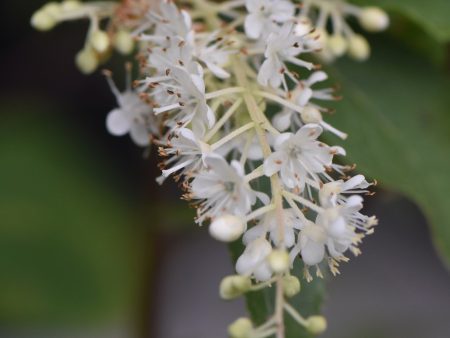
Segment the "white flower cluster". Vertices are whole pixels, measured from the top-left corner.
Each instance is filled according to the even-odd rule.
[[[139,42],[140,78],[134,82],[134,91],[128,86],[124,93],[119,92],[106,71],[108,80],[119,104],[107,117],[107,128],[114,135],[129,134],[136,144],[146,147],[153,140],[159,147],[159,154],[163,157],[161,183],[167,176],[173,176],[185,191],[183,197],[197,208],[196,223],[209,225],[210,235],[226,243],[242,238],[245,248],[235,264],[238,275],[226,277],[221,286],[221,295],[227,299],[274,283],[278,286],[275,315],[260,327],[255,328],[244,318],[230,326],[230,336],[262,338],[276,333],[281,338],[284,310],[313,333],[324,331],[326,324],[322,317],[303,318],[284,300],[300,291],[300,281],[289,272],[295,263],[302,262],[306,279],[311,281],[310,267],[314,268],[317,276],[322,277],[322,262],[336,275],[340,262],[348,260],[347,253],[359,254],[358,246],[365,235],[372,233],[377,218],[362,215],[362,194],[369,194],[370,183],[361,175],[348,176],[353,167],[334,163],[334,157],[346,155],[342,147],[328,145],[319,139],[324,131],[344,140],[347,135],[324,121],[323,115],[330,110],[324,106],[326,101],[338,99],[333,89],[321,85],[329,77],[315,64],[302,58],[305,54],[319,52],[324,46],[325,27],[330,17],[335,37],[340,36],[352,55],[354,34],[344,20],[348,14],[356,15],[367,30],[378,30],[387,27],[388,20],[379,9],[360,9],[340,0],[305,0],[300,7],[288,0],[236,0],[220,3],[196,0],[185,10],[181,10],[172,2],[161,2],[134,21],[133,34]],[[144,9],[142,1],[135,0]],[[41,21],[34,17],[34,23]]]

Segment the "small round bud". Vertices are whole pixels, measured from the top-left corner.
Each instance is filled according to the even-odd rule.
[[[64,12],[68,12],[76,10],[80,8],[81,6],[81,2],[76,0],[66,0],[61,3],[61,8]]]
[[[299,279],[294,276],[291,275],[283,277],[283,287],[284,293],[286,297],[292,297],[299,293],[301,289],[301,285]]]
[[[361,25],[364,29],[370,32],[376,32],[384,30],[389,26],[389,18],[387,14],[381,9],[377,7],[367,7],[363,8],[358,18]]]
[[[252,323],[248,318],[242,317],[233,322],[228,328],[228,332],[230,337],[233,338],[249,338],[253,329],[253,327]]]
[[[306,106],[301,112],[301,118],[303,122],[307,124],[310,123],[319,123],[322,121],[322,117],[321,113],[317,108],[310,106]]]
[[[237,239],[244,233],[245,229],[245,224],[242,219],[236,216],[227,214],[216,218],[211,224],[209,228],[209,232],[212,237],[220,241],[227,242],[231,242]]]
[[[229,300],[237,297],[241,295],[250,289],[252,283],[249,277],[237,275],[227,276],[227,277],[223,278],[220,284],[220,295],[222,299]]]
[[[268,263],[271,269],[274,273],[281,273],[286,271],[289,267],[289,254],[284,250],[273,250],[269,255],[267,258]]]
[[[363,36],[359,35],[354,35],[348,39],[348,52],[349,56],[358,61],[364,61],[368,59],[370,55],[370,47],[368,42]]]
[[[96,53],[90,48],[86,48],[77,53],[75,61],[76,61],[76,65],[77,65],[81,72],[85,74],[89,74],[93,72],[97,69],[98,65],[98,58]]]
[[[333,55],[337,57],[341,57],[346,52],[347,48],[347,42],[345,38],[340,34],[334,34],[328,38],[327,44],[330,51]]]
[[[134,42],[133,38],[130,33],[124,30],[119,30],[116,34],[113,42],[114,46],[120,53],[125,55],[130,54],[133,50],[134,46]]]
[[[322,333],[326,330],[327,326],[327,324],[326,319],[322,316],[311,316],[306,319],[307,323],[306,325],[306,329],[313,334],[317,335]]]
[[[41,9],[34,13],[31,18],[31,23],[32,27],[38,30],[42,31],[46,31],[50,30],[57,24],[57,20],[51,15],[45,11]]]
[[[105,32],[100,30],[95,30],[91,35],[89,40],[90,44],[97,52],[101,53],[105,52],[108,48],[110,43],[109,35]]]

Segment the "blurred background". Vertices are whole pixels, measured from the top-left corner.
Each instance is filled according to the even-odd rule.
[[[105,116],[116,104],[101,74],[82,76],[73,63],[74,56],[83,44],[86,22],[62,24],[49,33],[34,32],[29,26],[29,17],[45,0],[7,1],[0,4],[0,271],[0,337],[11,338],[21,337],[198,338],[225,337],[226,326],[237,317],[246,313],[243,300],[224,302],[219,299],[217,289],[221,278],[233,271],[227,248],[209,238],[206,230],[192,225],[193,212],[179,198],[178,188],[170,182],[160,187],[154,182],[158,172],[154,152],[145,152],[133,145],[128,137],[118,138],[110,136],[105,129]],[[342,275],[327,281],[328,289],[323,308],[329,322],[329,331],[323,337],[346,338],[449,338],[450,332],[450,275],[434,247],[427,221],[418,206],[404,196],[408,189],[384,187],[383,180],[378,194],[368,200],[367,213],[379,215],[380,225],[375,234],[367,239],[362,248],[364,254],[342,267]],[[403,56],[414,52],[448,78],[448,48],[439,49],[405,40]],[[439,175],[439,182],[448,188],[450,179],[445,163],[450,159],[450,147],[425,175]],[[418,32],[415,36],[426,34],[417,27],[399,19],[403,26],[393,30],[390,51],[397,48],[396,32]],[[120,87],[124,81],[123,60],[116,56],[106,67],[117,70],[114,76]],[[449,105],[445,105],[447,118],[437,120],[444,132],[441,140],[448,142],[450,137]],[[450,208],[447,190],[424,206],[440,203],[445,208]],[[446,84],[435,91],[436,82],[425,82],[429,91],[450,94],[450,87]],[[404,93],[412,106],[421,104],[424,98]],[[440,240],[441,249],[448,236],[450,223],[448,218]],[[350,147],[365,147],[366,139],[362,136],[362,145],[349,138]],[[392,63],[390,69],[375,69],[394,76],[396,65]],[[412,73],[407,81],[424,82],[423,78]],[[382,166],[389,173],[393,164],[387,163]],[[398,123],[409,125],[410,119],[400,119]],[[342,69],[353,67],[344,64]]]

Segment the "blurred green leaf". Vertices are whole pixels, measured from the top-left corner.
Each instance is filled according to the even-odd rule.
[[[305,317],[312,315],[320,314],[320,309],[324,298],[325,290],[325,281],[316,277],[310,284],[302,279],[303,274],[302,272],[303,268],[298,259],[292,271],[293,275],[298,277],[301,281],[301,292],[297,295],[289,299],[289,303],[295,307]],[[245,294],[247,308],[253,321],[258,325],[262,324],[274,314],[275,286],[271,288],[266,288],[262,290],[254,292],[250,292]],[[314,336],[309,333],[286,313],[285,317],[286,331],[286,338],[309,338]],[[230,245],[231,256],[235,263],[244,249],[243,244],[238,241]]]
[[[360,171],[378,179],[384,187],[401,192],[415,200],[427,216],[432,226],[435,243],[444,257],[450,262],[450,178],[450,82],[447,74],[432,67],[428,62],[389,40],[384,39],[382,43],[375,43],[373,55],[368,63],[361,64],[345,61],[338,63],[332,71],[332,78],[340,82],[344,99],[336,105],[337,112],[329,121],[349,133],[350,137],[342,144],[347,148],[349,158],[357,163]],[[404,236],[408,235],[407,228]]]
[[[101,321],[119,320],[123,323],[128,320],[134,307],[137,278],[137,268],[140,253],[139,234],[133,223],[132,211],[114,187],[111,171],[93,151],[96,147],[89,147],[81,142],[83,135],[72,132],[72,128],[56,114],[50,114],[48,106],[36,104],[2,104],[1,111],[9,113],[3,115],[0,125],[0,220],[0,320],[7,325],[20,326],[31,324],[36,325],[97,324]]]
[[[379,6],[389,11],[398,13],[408,17],[415,22],[420,25],[431,35],[441,42],[445,42],[450,41],[450,22],[449,18],[450,8],[450,1],[446,0],[373,0],[353,0],[354,3],[365,6]]]

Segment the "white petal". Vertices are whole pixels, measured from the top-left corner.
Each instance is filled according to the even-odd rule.
[[[119,109],[113,109],[108,115],[106,121],[106,126],[108,131],[113,135],[118,136],[125,135],[130,129],[130,123],[126,117],[126,113]]]
[[[305,87],[300,93],[297,98],[297,104],[303,107],[307,105],[313,94],[313,92],[309,87]]]
[[[301,253],[303,262],[308,265],[312,266],[317,264],[319,263],[323,260],[325,253],[325,248],[324,244],[313,242],[315,241],[309,240],[306,245],[302,248]]]
[[[284,131],[288,129],[289,128],[291,124],[291,120],[292,112],[282,111],[274,116],[272,122],[275,128],[280,131]]]
[[[246,16],[244,26],[245,32],[248,37],[252,39],[257,39],[260,37],[263,27],[264,22],[263,21],[260,15],[256,14],[250,14]]]
[[[137,145],[142,146],[148,146],[150,143],[149,134],[146,127],[143,125],[137,124],[133,124],[130,130],[130,136],[131,138]]]
[[[310,86],[318,82],[320,82],[325,81],[328,77],[326,73],[322,71],[317,71],[313,73],[312,73],[310,77],[304,82],[306,82],[308,86]]]
[[[284,156],[279,152],[273,152],[264,162],[264,172],[265,176],[269,177],[280,171],[281,167],[282,167],[284,159]]]

